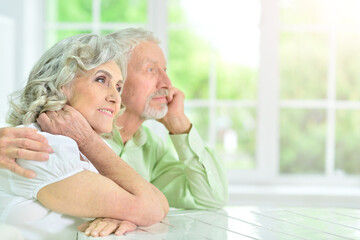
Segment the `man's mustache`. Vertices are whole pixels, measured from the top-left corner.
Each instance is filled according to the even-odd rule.
[[[160,96],[168,96],[169,92],[169,90],[165,89],[161,89],[157,91],[149,96],[149,99]]]

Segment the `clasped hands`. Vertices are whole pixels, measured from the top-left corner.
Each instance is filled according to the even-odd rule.
[[[78,227],[78,230],[85,233],[85,235],[95,237],[101,237],[106,236],[113,233],[118,236],[133,231],[137,228],[137,226],[131,222],[108,218],[97,218],[93,220],[82,224]]]

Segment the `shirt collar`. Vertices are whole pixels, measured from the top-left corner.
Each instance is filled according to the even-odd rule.
[[[125,146],[128,148],[129,147],[139,147],[145,144],[147,140],[147,137],[145,129],[144,129],[142,125],[135,133],[133,137],[130,139],[128,141]],[[124,147],[124,144],[119,131],[117,130],[116,130],[112,139],[116,144],[121,146]]]

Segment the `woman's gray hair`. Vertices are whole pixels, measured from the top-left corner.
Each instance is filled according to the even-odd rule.
[[[120,68],[123,79],[126,79],[127,65],[125,57],[121,54],[121,50],[115,40],[94,34],[83,34],[67,38],[59,42],[43,54],[43,55],[33,68],[29,76],[28,81],[25,87],[19,91],[11,95],[10,102],[10,112],[6,122],[13,126],[22,125],[26,125],[35,122],[40,114],[47,111],[56,111],[62,109],[67,101],[66,97],[62,90],[62,87],[71,83],[74,78],[83,74],[87,71],[95,68],[109,61],[114,60]]]
[[[148,42],[146,41],[152,42],[158,44],[160,43],[159,39],[155,37],[153,33],[150,31],[146,30],[142,28],[125,28],[127,29],[120,30],[107,35],[109,38],[113,38],[117,41],[122,53],[129,60],[131,56],[133,49],[142,42]]]

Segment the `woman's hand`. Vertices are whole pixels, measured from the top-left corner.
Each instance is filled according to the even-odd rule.
[[[42,114],[38,117],[37,121],[43,131],[46,132],[57,135],[63,135],[71,138],[76,141],[80,149],[91,137],[97,135],[85,118],[82,115],[82,114],[72,107],[66,104],[61,110],[57,111],[50,111]]]
[[[85,232],[85,235],[95,237],[101,237],[106,236],[113,233],[118,236],[124,234],[128,232],[134,231],[137,227],[136,225],[130,222],[109,218],[96,218],[95,220],[87,222],[83,224],[78,227],[78,231]]]

